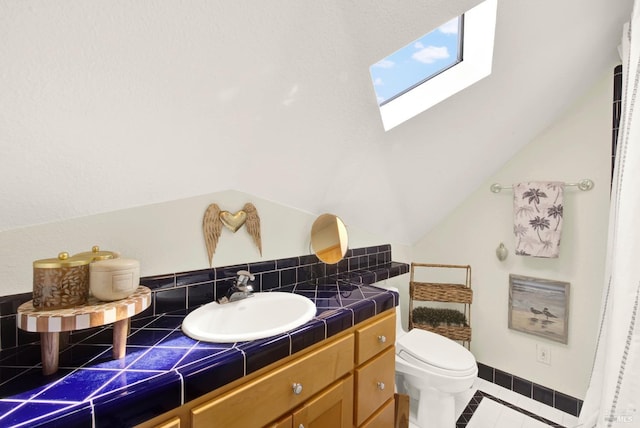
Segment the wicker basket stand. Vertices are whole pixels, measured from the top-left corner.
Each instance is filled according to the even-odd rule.
[[[471,267],[467,265],[451,265],[441,264],[411,263],[410,277],[409,324],[409,329],[418,328],[437,333],[454,340],[461,341],[469,348],[471,337],[471,311],[470,307],[473,297],[471,286]],[[434,327],[430,324],[416,322],[413,318],[414,301],[450,302],[464,304],[463,312],[468,325],[454,325],[440,324]],[[415,270],[422,269],[455,269],[459,272],[453,272],[456,277],[460,277],[460,283],[415,282]]]

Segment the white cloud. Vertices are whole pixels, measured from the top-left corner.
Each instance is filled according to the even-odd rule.
[[[415,48],[418,49],[423,49],[424,47],[424,45],[420,42],[416,42],[414,45]]]
[[[420,50],[416,52],[412,55],[412,58],[420,62],[424,63],[429,64],[441,59],[445,59],[450,57],[448,50],[446,47],[427,46],[427,47]]]
[[[373,65],[374,67],[385,68],[385,69],[394,67],[395,65],[395,63],[394,62],[387,59],[384,59],[378,62]]]
[[[384,85],[383,81],[380,77],[376,78],[373,82],[374,86],[380,86]]]
[[[459,27],[458,22],[459,17],[457,17],[453,19],[444,24],[439,27],[438,28],[439,31],[445,34],[457,34],[458,32]]]

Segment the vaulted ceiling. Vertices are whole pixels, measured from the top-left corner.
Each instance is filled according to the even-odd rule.
[[[231,189],[236,189],[312,213],[334,212],[348,224],[383,236],[390,242],[413,244],[521,148],[547,127],[618,61],[617,45],[632,5],[632,0],[499,1],[492,75],[388,132],[383,131],[368,66],[446,21],[478,4],[479,0],[423,0],[362,2],[338,0],[297,0],[212,2],[208,0],[131,2],[126,0],[44,2],[32,0],[0,0],[0,129],[0,231],[31,225]]]

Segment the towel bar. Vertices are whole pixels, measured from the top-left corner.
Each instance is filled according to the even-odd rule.
[[[591,190],[594,186],[594,182],[590,179],[583,179],[576,183],[565,183],[565,186],[576,186],[579,190],[586,191]],[[512,186],[503,186],[498,183],[493,183],[490,187],[490,191],[494,193],[498,193],[502,190],[512,189]]]

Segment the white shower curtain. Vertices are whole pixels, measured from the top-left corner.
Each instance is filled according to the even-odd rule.
[[[638,101],[640,76],[640,0],[635,0],[631,20],[624,28],[622,40],[623,78],[622,109],[611,200],[605,284],[601,312],[601,321],[595,360],[589,387],[579,419],[580,427],[621,427],[625,428],[640,427],[640,105]]]

